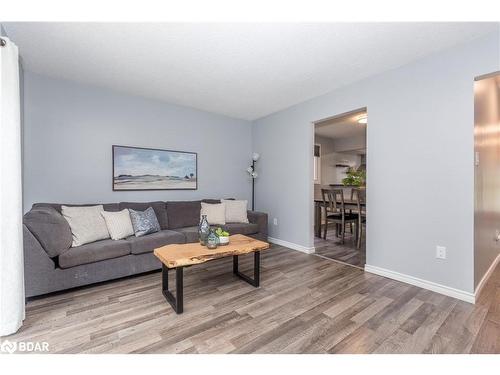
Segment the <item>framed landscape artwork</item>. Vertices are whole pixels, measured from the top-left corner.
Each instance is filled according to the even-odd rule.
[[[112,145],[113,159],[113,191],[120,191],[143,190],[193,190],[197,189],[197,154],[192,152],[188,152],[145,148]]]

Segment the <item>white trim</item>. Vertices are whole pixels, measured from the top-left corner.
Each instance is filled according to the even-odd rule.
[[[500,254],[497,255],[497,256],[483,276],[481,280],[475,290],[475,298],[477,299],[479,296],[482,289],[493,272],[500,261]]]
[[[399,281],[426,289],[448,296],[455,298],[474,304],[475,302],[475,294],[436,283],[426,280],[418,278],[386,269],[366,264],[365,267],[365,271]]]
[[[293,243],[279,239],[271,237],[268,237],[268,241],[277,245],[283,246],[295,250],[308,254],[312,254],[315,253],[315,247],[308,247]]]

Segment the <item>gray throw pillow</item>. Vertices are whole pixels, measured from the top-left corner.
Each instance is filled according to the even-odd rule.
[[[152,207],[148,207],[145,211],[137,211],[129,208],[130,216],[135,236],[137,237],[156,232],[160,231],[160,226],[158,220],[154,211]]]
[[[80,246],[89,243],[109,238],[110,236],[104,219],[101,214],[103,210],[103,205],[98,205],[94,206],[62,206],[61,208],[63,217],[66,219],[71,229],[73,240],[72,247]]]

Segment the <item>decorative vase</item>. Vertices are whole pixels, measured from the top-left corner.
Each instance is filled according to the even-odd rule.
[[[209,237],[210,232],[210,228],[209,224],[207,220],[207,216],[206,215],[202,215],[202,219],[200,220],[199,229],[199,239],[200,243],[202,246],[206,246],[208,235]]]
[[[206,243],[207,248],[212,249],[216,249],[218,245],[218,237],[213,230],[210,230],[210,232],[207,238]]]

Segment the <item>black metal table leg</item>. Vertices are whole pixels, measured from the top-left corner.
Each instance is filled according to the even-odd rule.
[[[233,255],[233,273],[237,276],[255,287],[260,287],[260,251],[254,251],[254,272],[253,279],[243,273],[239,272],[238,265],[238,255]]]
[[[177,314],[183,313],[183,267],[179,267],[175,268],[176,274],[176,297],[168,290],[168,274],[169,268],[162,264],[162,292],[167,301],[172,307]]]

